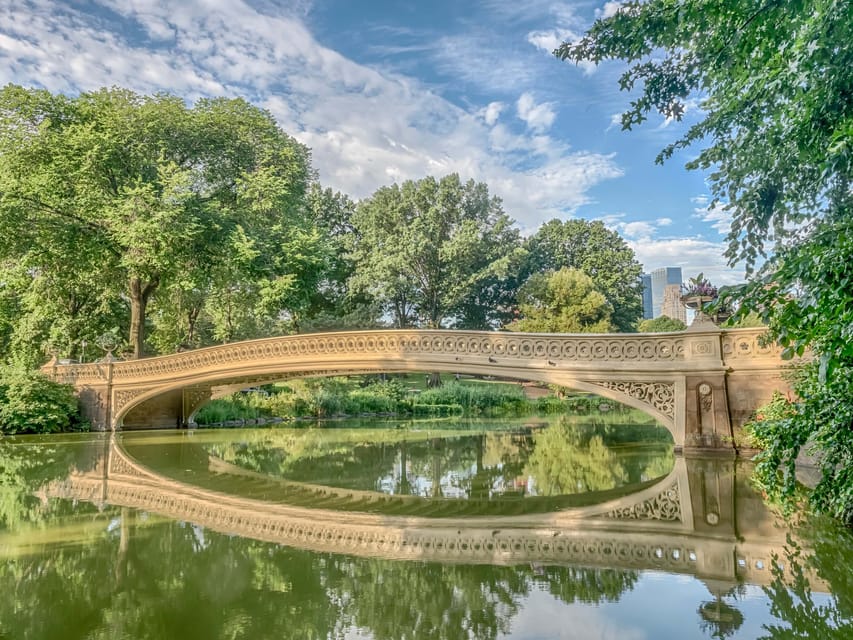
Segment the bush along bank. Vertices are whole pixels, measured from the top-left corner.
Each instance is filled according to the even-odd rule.
[[[89,424],[81,416],[78,400],[71,385],[61,384],[50,380],[40,373],[3,365],[0,369],[0,435],[52,433],[74,431],[89,431]]]
[[[201,408],[195,416],[195,422],[200,426],[232,426],[305,419],[328,419],[373,416],[453,417],[515,417],[528,415],[599,411],[618,411],[622,405],[596,397],[577,396],[528,398],[519,385],[450,381],[436,388],[420,390],[409,388],[398,378],[373,382],[361,387],[341,377],[317,380],[294,381],[283,387],[275,387],[234,394],[230,397],[212,401]]]

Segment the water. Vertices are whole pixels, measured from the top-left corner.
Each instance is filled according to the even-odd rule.
[[[749,467],[729,459],[674,456],[664,431],[622,414],[592,423],[569,419],[506,423],[394,423],[355,428],[159,432],[0,439],[0,638],[214,638],[529,639],[554,638],[853,638],[853,536],[833,524],[800,516],[780,519],[749,486]]]

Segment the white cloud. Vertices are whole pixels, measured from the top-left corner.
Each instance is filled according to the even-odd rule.
[[[565,217],[590,200],[589,188],[623,174],[611,155],[574,150],[544,135],[556,117],[551,103],[536,104],[531,93],[523,94],[516,106],[529,131],[520,135],[501,128],[500,117],[504,104],[496,101],[465,111],[411,78],[361,65],[318,43],[294,12],[263,13],[242,1],[189,0],[168,5],[157,0],[100,0],[99,4],[115,14],[108,19],[85,13],[78,5],[58,5],[48,0],[22,0],[19,8],[0,19],[0,83],[40,84],[50,90],[72,93],[116,84],[142,92],[171,91],[190,100],[212,95],[243,96],[271,111],[284,129],[311,148],[314,163],[324,184],[360,199],[390,181],[457,172],[463,177],[486,182],[522,227],[530,228],[554,216]],[[516,90],[525,68],[518,60],[500,69],[489,59],[482,64]],[[462,56],[467,64],[481,56]],[[461,47],[462,38],[447,41]],[[132,31],[136,39],[130,40],[123,34]]]
[[[700,195],[690,199],[695,205],[693,217],[699,219],[703,222],[710,223],[712,228],[722,235],[727,235],[730,230],[732,218],[731,213],[722,209],[720,204],[714,207],[710,206],[710,198],[705,195]]]
[[[505,105],[501,102],[495,101],[490,103],[483,109],[479,112],[482,116],[485,123],[489,126],[495,125]]]
[[[567,29],[552,29],[543,31],[533,31],[527,34],[527,40],[536,47],[550,54],[561,45],[565,41],[573,41],[578,38],[577,34],[571,30]]]
[[[628,238],[649,238],[656,230],[655,224],[643,221],[636,221],[622,224],[621,226],[622,234]]]
[[[721,242],[712,242],[697,238],[647,238],[627,239],[628,244],[635,252],[639,261],[643,264],[646,272],[665,266],[680,266],[685,280],[701,272],[717,286],[742,283],[745,277],[744,271],[731,269],[723,256],[725,244]]]
[[[527,41],[535,47],[550,55],[564,42],[574,43],[580,40],[589,25],[587,19],[577,15],[577,9],[574,5],[560,2],[551,2],[547,7],[547,17],[543,16],[549,24],[554,24],[554,27],[547,29],[530,31],[527,35]],[[575,64],[586,76],[595,72],[598,67],[595,63],[585,60]],[[528,3],[520,3],[522,7]]]
[[[605,19],[614,16],[619,10],[623,6],[624,2],[619,0],[608,0],[601,9],[596,9],[595,14],[597,18]]]
[[[527,127],[534,132],[541,133],[547,130],[553,123],[556,117],[551,103],[536,103],[531,93],[525,92],[519,98],[517,102],[517,109],[518,117],[525,122]]]
[[[610,122],[608,126],[605,131],[609,131],[614,128],[618,127],[621,131],[622,125],[622,112],[621,112],[611,114],[610,118]]]
[[[619,232],[634,251],[639,262],[643,265],[646,273],[663,266],[681,266],[685,279],[701,272],[718,286],[743,282],[745,277],[743,271],[731,269],[723,256],[726,247],[725,243],[709,241],[699,237],[661,237],[661,229],[672,224],[673,220],[667,217],[662,217],[654,220],[626,221],[624,213],[604,215],[598,218],[609,228]]]

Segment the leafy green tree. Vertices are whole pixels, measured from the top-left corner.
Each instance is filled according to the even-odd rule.
[[[310,303],[299,323],[298,330],[305,331],[371,329],[380,327],[381,306],[365,289],[353,290],[349,285],[355,274],[354,250],[358,243],[359,234],[353,225],[356,205],[346,194],[322,188],[319,183],[313,183],[307,195],[308,215],[314,227],[322,233],[328,246],[327,257],[327,268],[310,299]]]
[[[512,227],[512,220],[504,213],[499,199],[489,195],[487,184],[470,181],[463,184],[455,173],[437,180],[432,177],[381,188],[358,206],[353,222],[358,238],[353,252],[356,268],[351,282],[355,290],[367,292],[380,302],[393,317],[395,327],[422,326],[436,329],[459,316],[467,300],[481,291],[491,276],[506,272],[509,256],[519,245],[518,231]]]
[[[554,53],[575,62],[620,59],[629,63],[620,80],[620,88],[639,91],[621,121],[626,130],[643,122],[653,111],[676,120],[683,119],[689,99],[698,98],[700,110],[682,136],[661,151],[658,163],[695,143],[705,145],[686,167],[708,171],[713,207],[732,216],[726,255],[732,263],[743,262],[750,273],[765,256],[769,257],[741,293],[740,316],[757,309],[769,323],[771,337],[780,341],[789,356],[811,350],[819,364],[799,380],[797,412],[785,429],[794,433],[782,443],[771,442],[767,456],[787,468],[805,442],[813,441],[824,457],[825,482],[816,505],[850,520],[853,516],[853,476],[835,474],[835,470],[853,467],[853,399],[846,389],[853,363],[853,341],[849,340],[853,310],[853,283],[848,266],[853,258],[851,238],[853,167],[853,48],[853,4],[845,0],[802,0],[708,2],[704,0],[650,0],[625,2],[614,15],[597,21],[580,41],[563,43]],[[764,479],[780,484],[789,474],[777,474],[778,467]],[[824,408],[836,403],[832,417],[824,416]]]
[[[27,254],[46,261],[31,268],[54,268],[58,258],[69,272],[81,269],[75,258],[80,255],[114,286],[121,288],[129,306],[129,342],[136,358],[143,354],[148,307],[157,292],[171,287],[173,295],[211,287],[207,265],[215,265],[242,247],[252,256],[239,266],[249,272],[217,290],[230,290],[248,278],[257,286],[261,307],[285,307],[298,297],[303,281],[292,273],[291,240],[301,245],[308,231],[301,216],[304,194],[311,177],[308,151],[279,129],[271,115],[238,99],[202,99],[189,108],[181,98],[169,95],[141,96],[125,89],[106,89],[71,97],[9,85],[0,91],[0,222],[7,231],[0,254],[17,260]],[[302,274],[314,272],[310,258]]]
[[[671,318],[668,316],[664,315],[657,318],[642,320],[638,325],[638,331],[644,333],[680,331],[686,329],[686,324],[680,320]]]
[[[640,276],[643,268],[636,259],[634,252],[617,232],[607,229],[602,222],[577,219],[563,221],[555,219],[544,224],[524,243],[528,253],[526,263],[526,273],[531,274],[551,270],[556,271],[564,267],[577,269],[591,278],[596,289],[601,292],[612,307],[612,323],[618,331],[633,332],[637,319],[642,316],[642,294]]]
[[[519,294],[519,308],[520,318],[507,325],[507,329],[512,331],[558,333],[597,333],[610,331],[612,309],[602,293],[596,290],[592,279],[581,271],[571,268],[562,268],[558,271],[532,275],[523,286]]]

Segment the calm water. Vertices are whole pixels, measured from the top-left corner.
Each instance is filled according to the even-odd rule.
[[[701,459],[673,455],[666,432],[623,413],[592,422],[567,419],[511,423],[387,423],[358,428],[284,429],[138,433],[0,439],[0,638],[227,638],[528,639],[551,638],[853,638],[853,536],[823,521],[776,517],[750,488],[748,467],[725,458]]]

